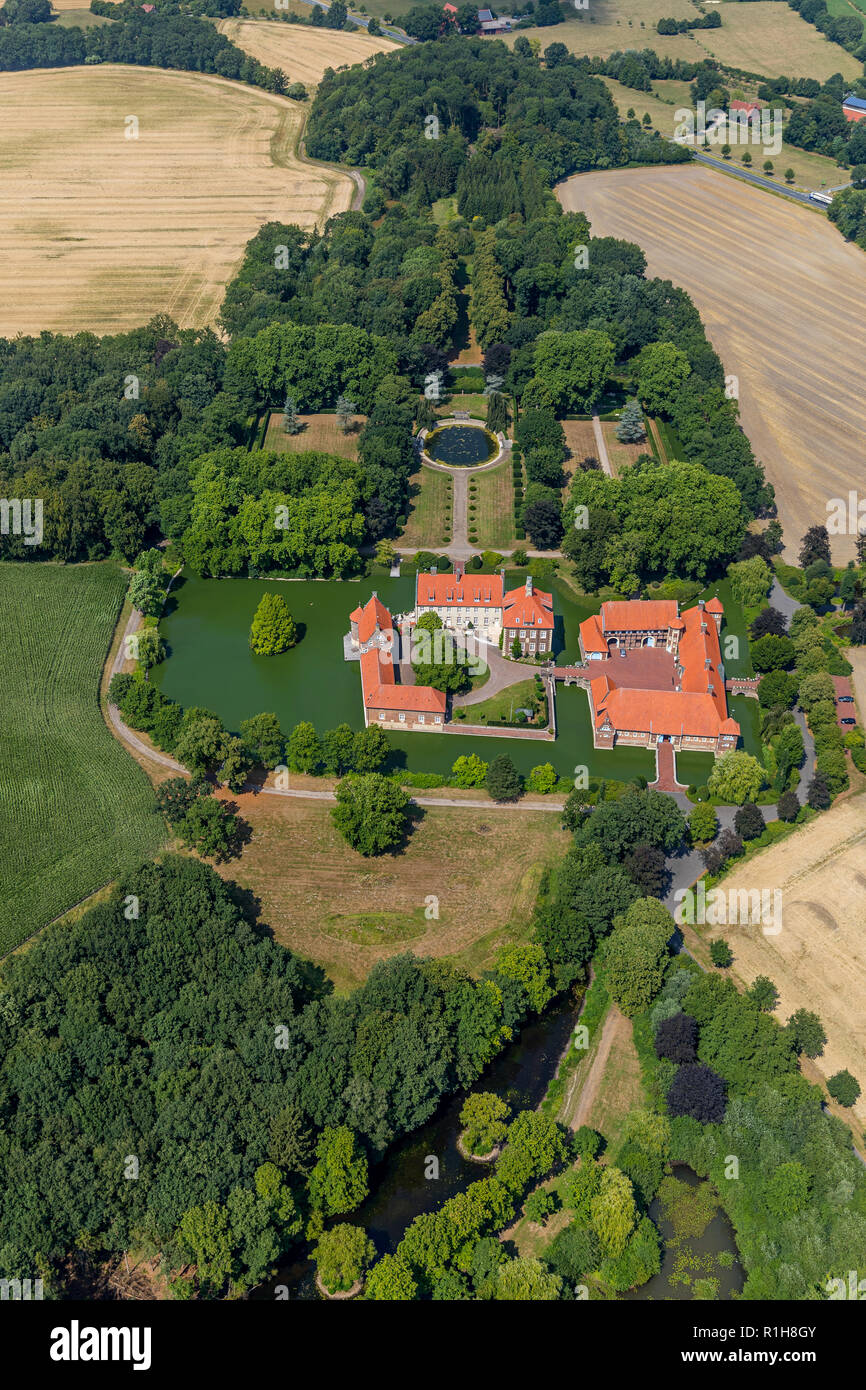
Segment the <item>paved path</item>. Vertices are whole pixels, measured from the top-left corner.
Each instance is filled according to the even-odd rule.
[[[453,699],[452,705],[462,707],[478,704],[514,684],[520,681],[531,678],[538,669],[503,657],[498,648],[485,643],[482,649],[482,655],[490,671],[489,679],[478,689]]]
[[[593,413],[592,418],[593,429],[597,446],[599,459],[602,468],[605,473],[612,478],[613,473],[604,438],[600,420],[597,413]]]

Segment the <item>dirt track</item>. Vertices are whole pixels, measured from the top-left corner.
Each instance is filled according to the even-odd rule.
[[[866,290],[866,254],[845,241],[824,216],[712,171],[690,165],[577,175],[559,187],[560,201],[567,210],[585,210],[596,235],[611,235],[638,243],[647,254],[648,272],[684,288],[694,300],[727,374],[737,377],[742,423],[775,488],[789,559],[795,559],[800,537],[811,523],[826,524],[828,500],[866,489],[866,322],[862,311]],[[840,563],[853,557],[853,534],[832,538],[834,557]]]

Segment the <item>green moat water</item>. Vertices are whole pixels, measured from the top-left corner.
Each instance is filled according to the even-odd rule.
[[[275,712],[286,731],[302,720],[311,720],[320,732],[344,722],[357,729],[363,727],[359,664],[343,660],[343,636],[349,629],[349,613],[375,590],[394,615],[414,604],[414,576],[397,579],[381,578],[354,583],[339,581],[295,581],[188,578],[173,589],[169,612],[160,625],[169,656],[151,675],[163,693],[185,706],[197,705],[212,709],[229,729],[237,731],[242,720],[262,711]],[[523,773],[549,760],[561,775],[573,774],[576,766],[587,766],[591,775],[623,780],[655,774],[653,754],[641,749],[599,750],[593,749],[586,691],[576,687],[557,688],[558,737],[555,743],[507,737],[484,737],[456,734],[389,734],[394,764],[416,771],[446,774],[460,754],[476,752],[487,760],[504,750]],[[253,614],[265,591],[283,595],[302,635],[297,647],[278,656],[258,657],[249,652],[248,637]],[[594,607],[556,593],[559,659],[573,660],[578,652],[577,627]],[[521,576],[509,574],[508,583],[521,582]]]

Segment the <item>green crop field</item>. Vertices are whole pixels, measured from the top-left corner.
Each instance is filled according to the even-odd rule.
[[[4,954],[132,863],[153,854],[166,839],[146,775],[113,737],[99,708],[100,678],[126,587],[126,578],[115,565],[64,566],[3,563],[0,570],[0,788],[0,954]]]

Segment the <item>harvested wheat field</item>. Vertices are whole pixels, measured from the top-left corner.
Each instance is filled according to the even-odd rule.
[[[0,174],[5,192],[0,208],[0,335],[42,331],[114,333],[148,321],[157,312],[169,313],[182,327],[214,323],[227,283],[239,265],[245,244],[265,221],[278,220],[311,227],[350,207],[354,189],[350,179],[334,169],[300,160],[294,151],[304,114],[300,104],[213,76],[109,65],[3,74],[0,78]],[[138,138],[125,137],[131,115],[138,119]]]
[[[734,954],[733,972],[748,986],[759,973],[768,976],[779,990],[780,1000],[775,1016],[783,1022],[798,1008],[812,1009],[822,1019],[828,1038],[824,1053],[814,1064],[825,1078],[846,1067],[859,1081],[864,1092],[853,1111],[861,1122],[866,1121],[866,860],[866,794],[842,802],[815,821],[725,877],[721,886],[726,890],[782,889],[782,930],[776,935],[765,935],[760,928],[717,927],[702,929],[702,935],[725,935]]]
[[[775,489],[788,560],[795,561],[800,539],[809,525],[826,522],[828,500],[844,497],[862,481],[866,439],[866,324],[862,311],[866,286],[866,254],[843,238],[822,214],[759,190],[729,176],[690,165],[574,176],[557,190],[565,209],[586,211],[595,235],[611,235],[638,243],[647,254],[648,274],[671,280],[692,296],[727,373],[738,379],[741,422]],[[854,557],[854,536],[836,537],[830,539],[837,564]]]
[[[220,20],[217,27],[235,44],[264,65],[280,68],[291,82],[299,81],[312,88],[319,83],[326,69],[362,63],[376,53],[396,50],[402,46],[384,37],[372,37],[364,33],[348,33],[283,23],[228,18]]]
[[[219,867],[219,873],[251,890],[261,902],[261,920],[271,928],[276,939],[301,956],[323,966],[341,990],[361,982],[377,960],[402,952],[451,957],[474,973],[488,967],[499,944],[527,934],[542,870],[564,854],[570,837],[552,824],[551,813],[453,807],[426,809],[401,853],[366,859],[346,845],[333,826],[328,803],[243,794],[234,798],[252,828],[252,839],[239,858]]]

